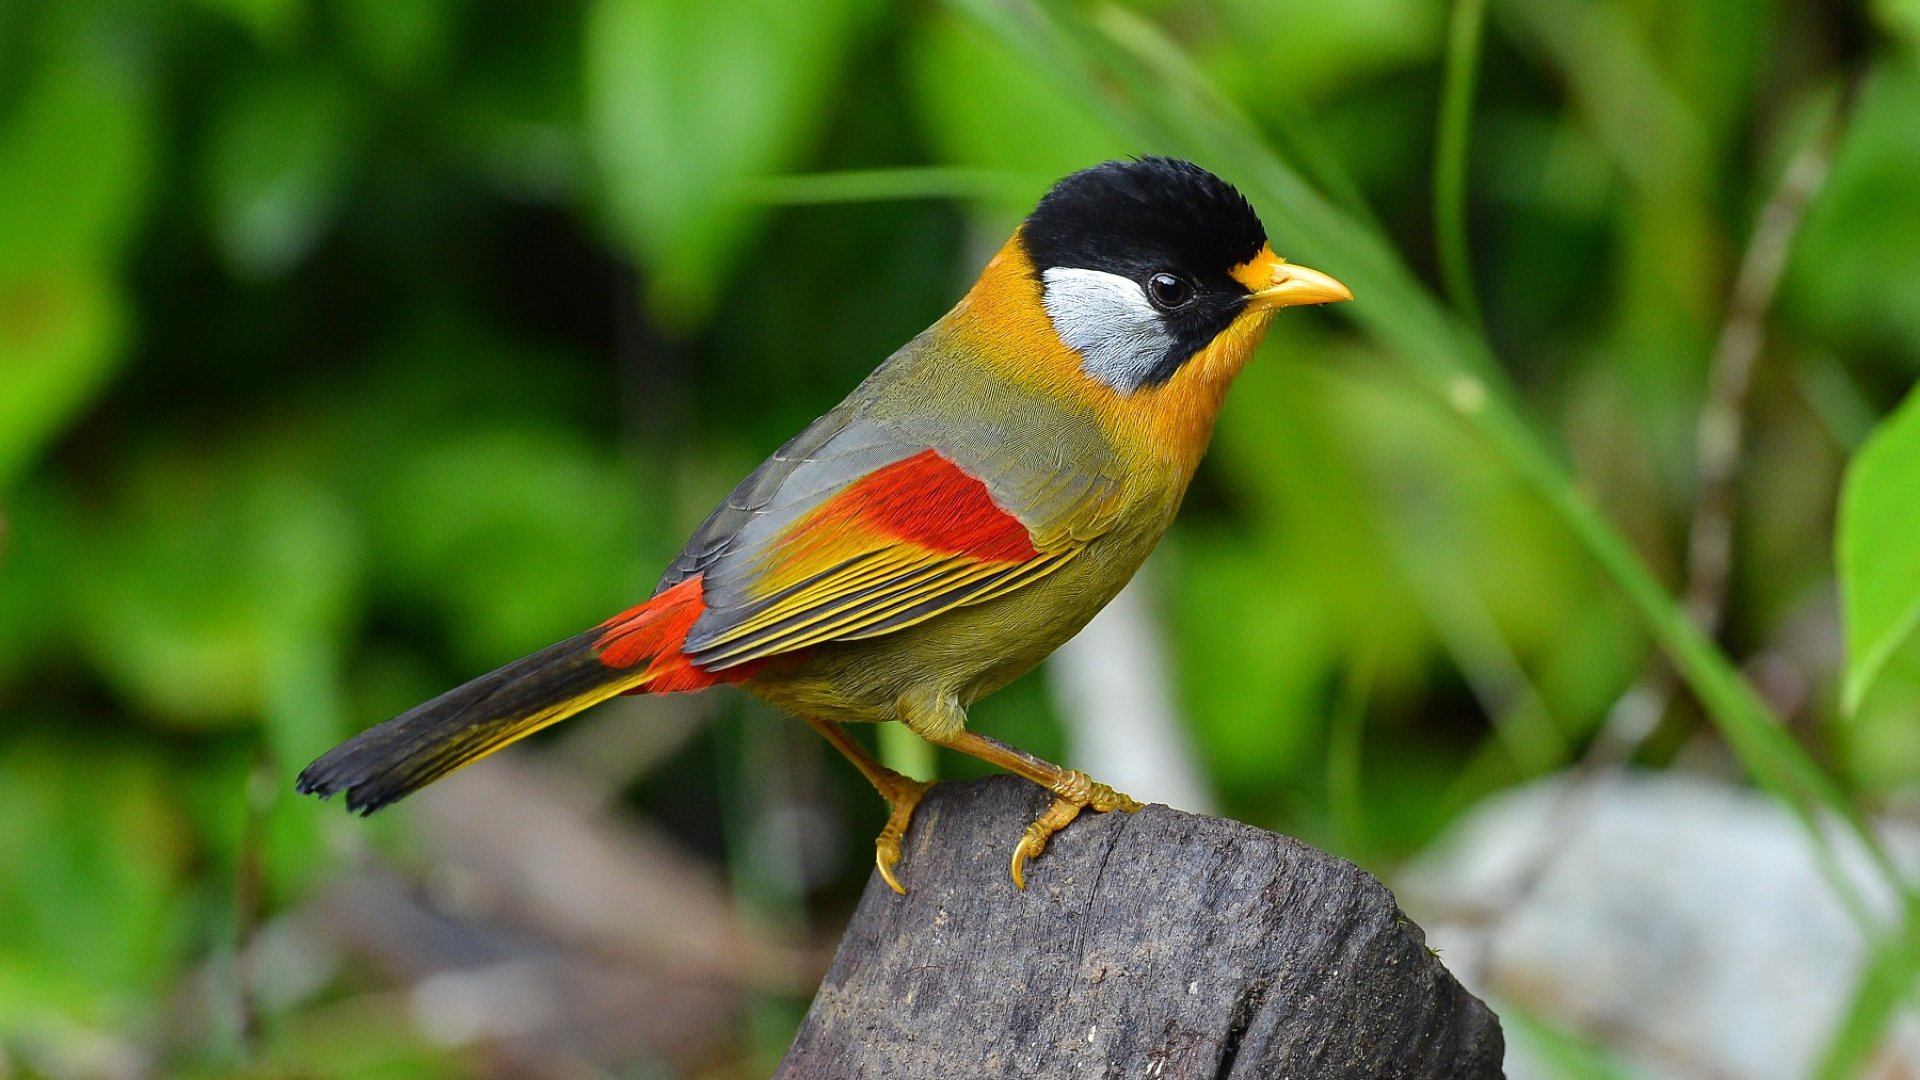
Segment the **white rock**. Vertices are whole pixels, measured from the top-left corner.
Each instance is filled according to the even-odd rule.
[[[1630,1075],[1796,1080],[1812,1074],[1860,979],[1864,938],[1827,882],[1809,838],[1787,809],[1764,794],[1677,771],[1618,773],[1581,786],[1561,777],[1505,793],[1482,804],[1399,878],[1402,899],[1463,983],[1503,1012],[1521,1011],[1607,1050]],[[1826,845],[1876,916],[1890,918],[1896,903],[1860,853],[1834,830]],[[1875,1061],[1875,1075],[1911,1075],[1920,1070],[1920,1031],[1910,1017],[1892,1030]],[[1564,1075],[1548,1065],[1523,1025],[1507,1022],[1512,1080]],[[1920,833],[1903,824],[1883,834],[1904,864],[1920,861]]]

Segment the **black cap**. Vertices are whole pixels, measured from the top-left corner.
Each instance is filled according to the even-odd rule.
[[[1100,270],[1135,278],[1165,269],[1201,282],[1225,277],[1228,270],[1255,257],[1267,241],[1265,230],[1251,205],[1236,189],[1205,169],[1184,160],[1150,156],[1133,160],[1110,161],[1072,174],[1056,183],[1026,219],[1022,237],[1037,274],[1055,266]]]

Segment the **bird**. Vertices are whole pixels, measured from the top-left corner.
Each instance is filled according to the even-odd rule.
[[[1040,784],[1054,799],[1015,842],[1009,874],[1023,891],[1028,864],[1083,811],[1136,811],[1142,804],[1109,786],[968,728],[968,707],[1033,668],[1081,629],[1131,578],[1168,529],[1208,443],[1225,394],[1282,308],[1353,299],[1335,277],[1276,257],[1251,202],[1216,174],[1186,160],[1149,156],[1104,162],[1068,175],[1050,187],[953,308],[885,360],[844,399],[756,467],[699,526],[644,602],[572,637],[468,682],[344,742],[301,771],[296,789],[324,798],[343,792],[348,809],[367,815],[517,740],[618,694],[664,694],[734,684],[805,721],[847,757],[889,804],[889,818],[875,841],[875,868],[891,890],[906,893],[896,870],[915,808],[931,785],[883,766],[848,733],[847,724],[897,722],[931,743],[970,755]]]

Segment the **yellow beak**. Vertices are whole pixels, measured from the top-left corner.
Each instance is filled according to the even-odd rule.
[[[1270,310],[1290,306],[1327,303],[1352,300],[1354,295],[1345,285],[1329,275],[1307,267],[1288,263],[1271,252],[1270,248],[1263,248],[1260,254],[1230,273],[1252,292],[1249,310]]]

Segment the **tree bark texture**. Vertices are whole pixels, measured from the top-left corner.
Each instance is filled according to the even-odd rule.
[[[916,813],[899,871],[910,895],[898,897],[874,874],[819,991],[776,1077],[788,1080],[965,1080],[988,1077],[1143,1078],[1147,1080],[1500,1077],[1503,1046],[1498,1020],[1447,972],[1385,886],[1356,866],[1288,838],[1236,822],[1151,806],[1137,813],[1082,814],[1028,869],[1028,890],[1015,891],[1007,868],[1014,842],[1051,797],[1027,781],[1003,776],[936,786]]]

